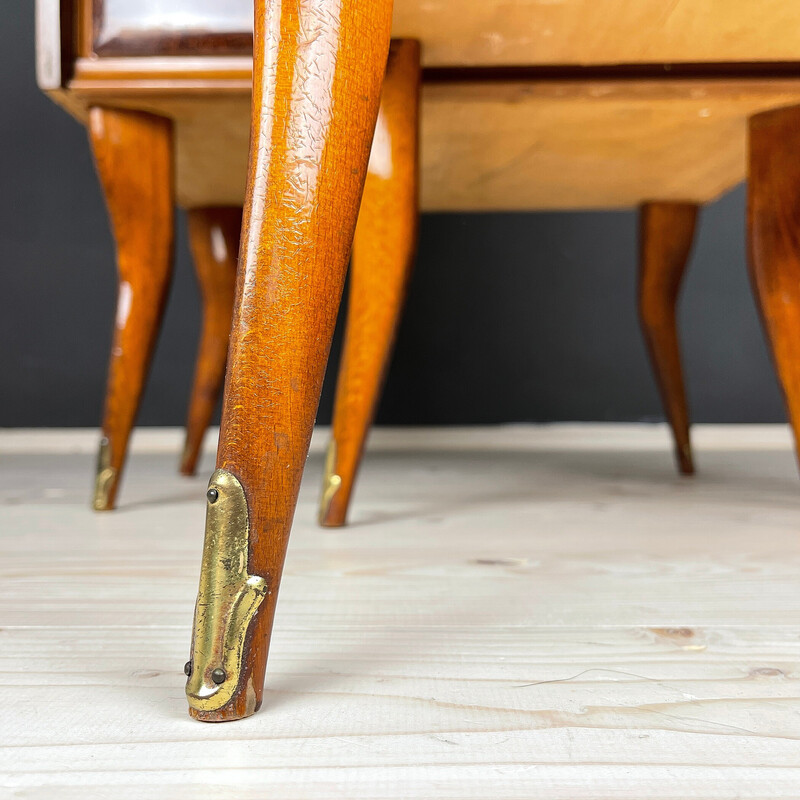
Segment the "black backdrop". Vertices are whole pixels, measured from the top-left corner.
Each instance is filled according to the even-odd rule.
[[[635,316],[636,220],[632,212],[566,213],[425,216],[422,221],[418,265],[378,421],[388,424],[455,424],[565,420],[660,420],[661,411]],[[31,0],[4,0],[0,13],[0,266],[0,341],[4,355],[0,379],[0,426],[93,426],[99,421],[115,296],[113,246],[83,129],[37,90],[34,76],[33,13]],[[783,411],[747,282],[744,241],[744,190],[740,187],[704,211],[679,313],[693,416],[696,421],[751,422],[783,420]],[[198,296],[187,251],[185,219],[178,216],[176,274],[164,326],[141,413],[142,425],[175,425],[183,422],[199,324]],[[336,341],[318,419],[328,421],[339,345]]]

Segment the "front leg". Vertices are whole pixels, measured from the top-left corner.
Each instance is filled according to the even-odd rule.
[[[800,142],[800,105],[757,114],[749,120],[748,163],[748,225],[749,265],[752,288],[759,308],[794,435],[797,456],[800,460],[800,236],[797,229],[800,216],[800,158],[797,153]]]
[[[389,45],[392,0],[292,0],[280,3],[257,0],[255,12],[253,122],[248,187],[216,473],[209,484],[205,547],[186,690],[192,716],[205,721],[225,721],[251,715],[261,704],[268,646],[288,537],[316,412],[364,181]]]

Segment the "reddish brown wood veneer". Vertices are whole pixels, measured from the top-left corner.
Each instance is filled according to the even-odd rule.
[[[161,320],[172,270],[173,218],[173,173],[172,124],[168,119],[137,111],[111,110],[94,106],[90,111],[89,131],[99,177],[104,191],[116,245],[119,287],[102,430],[102,438],[93,505],[96,510],[113,509],[125,460],[128,441],[136,416]]]
[[[690,425],[676,322],[676,306],[681,284],[693,242],[698,208],[696,203],[650,202],[640,207],[640,264],[638,290],[638,304],[640,321],[651,363],[659,388],[665,412],[674,437],[676,460],[681,473],[687,475],[695,473],[690,441]]]
[[[756,115],[751,118],[749,126],[748,161],[748,237],[751,281],[785,400],[796,444],[796,453],[800,455],[800,225],[800,106],[793,106]]]
[[[191,208],[188,213],[189,240],[196,274],[201,294],[203,321],[190,400],[185,441],[180,470],[182,474],[191,475],[195,473],[202,442],[222,390],[231,325],[242,214],[241,208],[233,207]]]
[[[327,0],[286,4],[256,0],[256,16],[252,144],[242,240],[217,466],[234,474],[245,488],[250,526],[248,573],[266,578],[269,590],[247,632],[241,673],[233,698],[218,711],[189,711],[205,722],[237,719],[254,712],[261,704],[269,640],[287,543],[317,407],[365,177],[389,46],[392,4],[390,0]],[[254,702],[248,699],[248,687],[255,692]]]
[[[367,435],[375,413],[401,314],[415,253],[419,210],[418,169],[420,50],[418,41],[394,40],[391,45],[376,131],[353,245],[346,333],[336,393],[332,434],[322,492],[320,523],[327,526],[343,526]]]

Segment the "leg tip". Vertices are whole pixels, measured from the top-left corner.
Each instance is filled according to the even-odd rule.
[[[332,528],[338,528],[346,526],[346,511],[335,508],[329,506],[327,510],[321,510],[318,518],[318,522],[321,527]]]
[[[691,476],[695,474],[695,469],[692,452],[690,445],[687,443],[676,449],[676,457],[680,474],[687,476]]]
[[[187,441],[182,452],[179,470],[180,474],[185,476],[192,477],[196,475],[198,456],[199,458],[199,449],[194,447]]]
[[[191,696],[187,695],[189,702],[188,715],[200,722],[212,723],[231,722],[252,716],[261,708],[262,699],[256,691],[252,681],[248,681],[245,689],[236,693],[232,699],[221,708],[212,710],[199,708],[193,705]]]
[[[340,527],[345,524],[346,510],[346,504],[334,502],[342,484],[342,478],[336,471],[336,458],[337,450],[336,441],[332,439],[328,447],[324,470],[322,488],[318,518],[319,524],[323,527]]]
[[[117,469],[111,466],[111,452],[108,438],[103,437],[100,442],[98,455],[92,508],[96,511],[107,511],[114,509],[118,474]]]
[[[255,714],[259,707],[257,704],[256,706],[241,713],[234,708],[223,709],[218,711],[204,711],[189,707],[189,716],[200,722],[209,723],[216,723],[231,722],[244,719]]]

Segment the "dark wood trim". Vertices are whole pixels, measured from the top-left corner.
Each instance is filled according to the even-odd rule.
[[[661,64],[655,63],[577,66],[567,65],[472,67],[428,67],[423,69],[423,83],[464,83],[552,81],[613,80],[702,79],[785,78],[800,77],[800,62],[766,62],[688,63]]]
[[[205,55],[209,56],[224,55],[252,55],[252,33],[179,33],[167,34],[149,33],[124,37],[116,37],[104,42],[99,42],[96,30],[93,48],[95,54],[100,57],[180,56]]]

